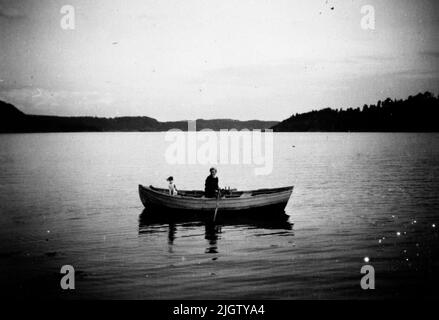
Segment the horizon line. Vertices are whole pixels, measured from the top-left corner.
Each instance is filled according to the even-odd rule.
[[[1,102],[11,105],[26,116],[41,116],[46,117],[69,118],[97,118],[106,119],[129,118],[150,118],[162,123],[169,122],[180,122],[197,121],[201,120],[208,121],[222,120],[223,121],[227,120],[231,121],[248,122],[252,121],[267,122],[281,122],[290,118],[298,114],[305,114],[313,112],[316,112],[327,109],[336,110],[361,109],[365,105],[371,106],[372,105],[378,105],[378,102],[382,102],[388,99],[395,101],[402,100],[406,100],[410,97],[413,97],[422,94],[430,93],[432,95],[439,98],[439,93],[436,94],[427,90],[425,91],[419,91],[418,93],[409,95],[404,98],[393,98],[387,97],[384,99],[379,99],[376,103],[370,104],[363,104],[363,106],[352,107],[342,107],[338,108],[328,107],[323,107],[316,109],[312,109],[308,111],[299,113],[293,113],[288,117],[282,120],[265,120],[255,119],[241,120],[230,118],[213,118],[207,119],[203,118],[191,119],[169,120],[163,121],[153,117],[144,115],[130,116],[115,116],[111,117],[87,115],[68,115],[64,116],[60,115],[34,114],[30,114],[23,111],[13,103],[0,99],[0,103]]]

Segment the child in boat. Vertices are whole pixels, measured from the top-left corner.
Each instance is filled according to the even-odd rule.
[[[169,195],[173,195],[173,196],[177,195],[177,188],[173,181],[173,177],[171,176],[167,178],[167,180],[169,183],[168,187],[169,189]]]

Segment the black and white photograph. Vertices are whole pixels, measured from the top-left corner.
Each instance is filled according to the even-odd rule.
[[[264,319],[270,312],[270,301],[321,300],[438,300],[439,294],[439,1],[429,0],[0,0],[0,283],[2,300],[136,300],[170,302],[161,312],[164,316],[185,319],[220,318]]]

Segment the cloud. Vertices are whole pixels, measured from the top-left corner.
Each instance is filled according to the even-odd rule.
[[[3,4],[0,3],[0,18],[2,18],[10,20],[20,19],[25,18],[25,14],[15,7],[13,7]]]
[[[412,69],[412,70],[401,71],[399,72],[389,73],[389,75],[396,77],[402,77],[408,79],[427,79],[436,80],[436,82],[439,78],[439,71],[435,70],[416,70]]]
[[[296,60],[289,59],[272,63],[239,65],[231,66],[222,68],[212,69],[198,76],[193,78],[193,83],[225,84],[258,86],[273,87],[281,87],[285,85],[298,84],[303,84],[312,85],[316,83],[327,82],[331,82],[336,79],[345,79],[360,78],[365,76],[392,73],[399,70],[398,61],[395,56],[376,54],[378,55],[361,55],[345,57],[336,57],[332,58],[324,57],[313,57]]]
[[[439,51],[423,51],[419,53],[423,56],[426,56],[435,58],[439,58]]]
[[[55,90],[49,90],[44,88],[32,87],[29,86],[21,88],[0,90],[0,99],[13,104],[20,108],[23,112],[31,114],[64,115],[89,115],[106,108],[114,102],[111,93],[92,91],[77,91]]]

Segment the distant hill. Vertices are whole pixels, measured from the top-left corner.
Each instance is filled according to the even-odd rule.
[[[186,131],[188,126],[187,121],[161,122],[153,118],[147,117],[123,117],[111,118],[89,117],[66,117],[35,115],[28,115],[22,112],[12,105],[6,102],[0,101],[0,133],[19,133],[42,132],[91,132],[126,131],[144,131],[148,132],[159,131],[166,131],[172,129],[180,129]],[[245,128],[250,130],[257,129],[267,129],[279,123],[275,121],[262,121],[256,120],[242,121],[227,119],[222,119],[206,120],[200,119],[196,121],[197,130],[208,129],[216,130],[225,129],[229,130],[234,129],[240,130]]]
[[[326,108],[322,110],[293,115],[289,118],[281,122],[252,120],[248,121],[241,121],[229,119],[196,120],[197,130],[208,129],[217,131],[221,129],[229,130],[234,129],[240,130],[245,129],[264,129],[271,128],[276,132],[310,132],[314,131],[329,132],[345,132],[349,131],[366,132],[439,132],[439,98],[428,92],[409,97],[404,100],[393,100],[389,98],[374,105],[365,105],[361,108],[343,110]],[[161,122],[151,117],[124,117],[110,118],[88,117],[66,117],[35,115],[27,115],[8,103],[0,101],[0,133],[39,132],[94,132],[117,131],[165,131],[173,129],[187,130],[187,121]]]
[[[405,100],[393,100],[388,98],[384,101],[380,101],[375,105],[364,105],[362,109],[358,108],[355,109],[349,108],[345,110],[336,110],[328,108],[301,114],[296,114],[272,127],[273,131],[278,132],[301,132],[314,131],[345,132],[349,131],[366,132],[439,132],[439,98],[428,92],[424,92],[414,96],[410,96]]]

